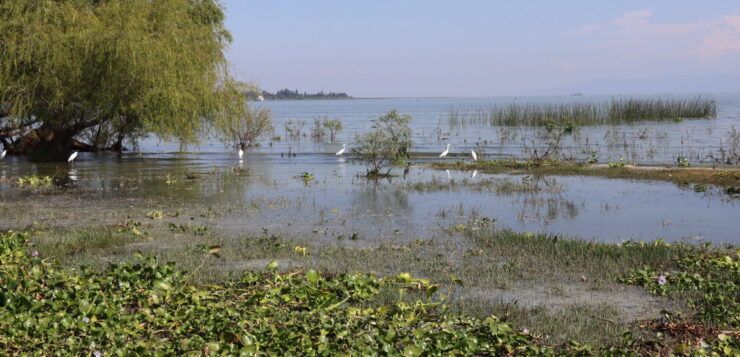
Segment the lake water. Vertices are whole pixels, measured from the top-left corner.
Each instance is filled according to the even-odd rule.
[[[367,240],[408,240],[418,238],[476,219],[489,218],[497,227],[532,232],[541,232],[610,242],[657,239],[740,243],[740,202],[711,187],[707,192],[698,192],[669,183],[606,179],[590,177],[556,177],[536,178],[512,175],[488,175],[454,171],[449,173],[416,166],[390,180],[370,181],[360,177],[364,167],[348,158],[333,155],[343,142],[351,146],[353,137],[368,130],[371,120],[393,109],[411,115],[417,161],[433,161],[449,142],[454,153],[474,149],[490,158],[508,157],[527,158],[522,137],[529,139],[533,129],[511,128],[506,142],[501,142],[502,128],[480,127],[450,128],[444,115],[452,108],[470,108],[513,102],[608,101],[612,97],[551,97],[543,98],[442,98],[264,102],[253,104],[271,108],[279,141],[266,140],[262,146],[245,154],[244,161],[214,139],[180,152],[179,144],[145,140],[140,151],[122,153],[82,153],[73,164],[34,164],[15,157],[0,162],[0,201],[7,211],[31,209],[33,202],[45,202],[61,211],[68,205],[73,209],[86,209],[83,217],[75,216],[76,224],[96,224],[116,215],[95,206],[131,197],[158,198],[172,206],[230,207],[229,212],[210,222],[215,228],[236,233],[261,230],[313,232],[319,240],[357,234]],[[598,150],[601,163],[623,157],[641,163],[674,163],[678,154],[695,158],[718,149],[732,126],[740,127],[740,99],[729,96],[716,96],[719,111],[716,119],[688,120],[677,123],[642,123],[638,125],[582,127],[577,139],[565,144],[575,157],[587,157],[583,142]],[[304,133],[309,134],[313,118],[325,115],[342,119],[344,126],[335,143],[312,143],[309,136],[297,141],[285,141],[284,123],[290,120],[305,120]],[[20,191],[14,183],[16,177],[33,173],[67,177],[70,184],[56,201],[52,194]],[[37,217],[31,212],[0,220],[0,228],[20,228],[30,220],[65,224],[63,216]],[[525,192],[499,192],[494,188],[501,183],[528,184],[542,189]],[[306,171],[315,177],[307,183],[299,177]],[[605,140],[604,136],[626,139],[627,144]],[[414,189],[415,184],[430,185],[430,191]],[[493,189],[471,189],[482,183]],[[287,151],[297,154],[288,158]]]
[[[514,103],[561,103],[584,102],[603,103],[619,97],[607,96],[564,96],[550,97],[444,98],[404,98],[325,101],[278,101],[251,103],[255,106],[269,108],[274,116],[275,135],[283,139],[276,142],[265,141],[259,152],[275,154],[294,152],[306,154],[334,153],[346,142],[351,148],[354,137],[367,131],[372,120],[393,109],[412,116],[414,152],[437,154],[450,142],[453,152],[468,153],[472,148],[486,156],[501,157],[528,158],[525,145],[531,149],[544,148],[545,144],[536,134],[537,129],[482,126],[450,127],[447,117],[451,109],[470,110]],[[683,156],[696,163],[707,159],[708,154],[717,153],[721,146],[728,147],[728,132],[734,127],[740,131],[740,95],[715,95],[708,97],[717,101],[718,115],[713,119],[690,119],[679,122],[647,122],[631,125],[582,127],[576,135],[567,138],[563,145],[565,155],[581,158],[590,157],[593,151],[601,162],[623,158],[634,162],[655,164],[674,163],[678,156]],[[310,130],[314,119],[323,116],[341,119],[345,127],[333,144],[313,143],[310,138]],[[177,144],[146,140],[141,148],[145,152],[171,152],[181,150]],[[303,121],[305,125],[302,130],[305,136],[299,141],[286,141],[285,124],[289,121]],[[214,140],[208,140],[199,146],[189,146],[190,150],[209,152],[223,152],[223,144]]]

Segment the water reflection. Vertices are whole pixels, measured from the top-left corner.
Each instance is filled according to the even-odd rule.
[[[265,227],[292,232],[335,231],[345,236],[358,232],[365,239],[387,238],[412,239],[479,216],[495,219],[499,227],[532,232],[545,231],[562,235],[609,241],[632,239],[652,240],[661,237],[674,241],[701,235],[704,240],[738,242],[740,203],[713,189],[700,193],[668,183],[656,183],[584,177],[552,177],[493,175],[455,171],[445,172],[414,167],[396,170],[397,177],[372,181],[361,177],[365,167],[332,155],[305,154],[298,159],[281,157],[277,154],[247,153],[241,163],[231,155],[177,153],[173,154],[122,155],[98,154],[95,160],[83,160],[71,166],[64,164],[34,164],[17,161],[10,165],[0,164],[0,203],[18,213],[11,222],[4,218],[3,227],[20,228],[37,220],[34,207],[57,207],[44,204],[56,195],[80,198],[59,205],[71,210],[75,204],[90,211],[87,222],[98,222],[131,214],[130,206],[142,199],[144,209],[211,209],[221,212],[212,222],[219,228],[241,233]],[[17,177],[31,174],[53,176],[60,186],[45,191],[18,187]],[[315,176],[307,186],[299,176],[305,171]],[[412,186],[417,183],[429,186],[430,190],[415,190]],[[70,223],[58,218],[54,224],[64,225]]]

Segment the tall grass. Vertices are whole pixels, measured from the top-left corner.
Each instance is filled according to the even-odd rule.
[[[615,99],[610,102],[596,103],[563,103],[559,104],[543,103],[515,103],[486,107],[478,107],[465,110],[451,108],[447,118],[451,127],[472,125],[509,126],[546,126],[548,122],[571,122],[579,126],[596,125],[612,125],[645,121],[679,121],[686,118],[712,118],[716,116],[716,104],[714,100],[698,97],[681,99],[643,99],[639,98]]]

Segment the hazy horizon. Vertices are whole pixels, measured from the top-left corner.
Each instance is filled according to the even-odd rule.
[[[233,34],[234,41],[227,55],[238,78],[255,81],[264,89],[272,91],[287,88],[310,92],[327,91],[345,92],[355,97],[470,97],[583,94],[710,93],[740,92],[740,3],[731,1],[695,2],[656,1],[648,3],[633,0],[614,3],[571,1],[566,3],[462,1],[454,3],[413,0],[389,3],[368,1],[268,2],[225,0],[227,27]]]

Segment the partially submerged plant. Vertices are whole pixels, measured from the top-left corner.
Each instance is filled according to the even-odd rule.
[[[406,163],[409,157],[409,150],[412,145],[411,135],[412,131],[409,125],[412,116],[406,115],[401,115],[395,110],[391,110],[389,113],[374,120],[373,121],[372,131],[362,135],[358,135],[355,140],[356,142],[352,150],[353,155],[366,164],[367,168],[366,176],[371,177],[385,176],[389,175],[392,165],[400,165]]]
[[[229,92],[232,96],[228,102],[229,104],[224,110],[224,114],[217,119],[214,124],[220,135],[220,140],[229,146],[235,149],[246,150],[253,147],[258,146],[260,139],[270,134],[273,130],[271,113],[268,108],[253,108],[248,105],[244,97],[243,93],[251,89],[254,90],[255,86],[247,83],[234,82],[230,85],[234,89]]]
[[[18,178],[17,182],[18,186],[30,188],[48,187],[52,184],[53,180],[52,176],[45,175],[41,176],[41,175],[32,174],[32,175],[23,176]]]

